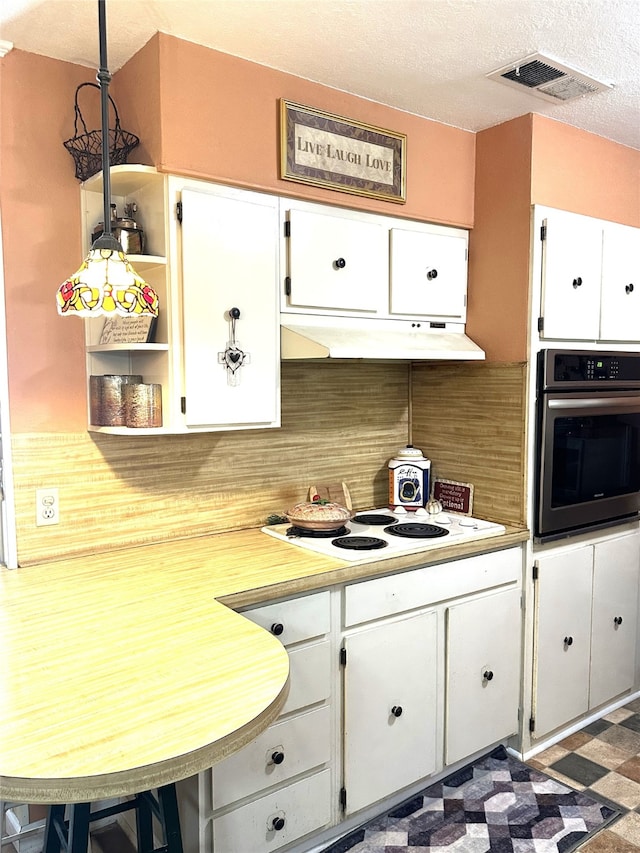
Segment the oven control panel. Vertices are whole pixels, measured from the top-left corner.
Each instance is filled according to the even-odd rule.
[[[640,353],[583,351],[547,350],[540,353],[539,375],[541,380],[541,390],[561,389],[570,390],[587,387],[628,388],[640,388]]]

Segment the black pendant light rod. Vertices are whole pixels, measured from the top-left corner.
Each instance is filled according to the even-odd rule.
[[[106,11],[106,0],[98,0],[99,36],[99,69],[97,75],[97,80],[100,86],[101,104],[102,150],[103,198],[104,228],[102,237],[111,237],[111,193],[110,170],[109,141],[109,105],[108,90],[111,77],[108,69],[107,52]]]

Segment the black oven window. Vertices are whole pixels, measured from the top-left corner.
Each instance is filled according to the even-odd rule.
[[[552,493],[551,505],[555,508],[587,501],[626,494],[640,490],[640,415],[634,414],[619,415],[602,415],[586,417],[558,417],[554,421]]]

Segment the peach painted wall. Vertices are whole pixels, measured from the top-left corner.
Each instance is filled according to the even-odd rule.
[[[275,70],[159,33],[114,77],[114,89],[129,118],[139,122],[139,134],[156,165],[163,170],[298,197],[404,217],[469,227],[473,224],[473,196],[475,135],[391,108]],[[279,180],[279,98],[286,99],[407,135],[407,204],[391,203]],[[150,107],[159,107],[161,113],[156,117]]]
[[[59,432],[68,429],[80,430],[86,422],[83,323],[57,319],[54,293],[58,285],[79,266],[82,256],[79,207],[80,193],[71,156],[61,143],[74,135],[73,110],[75,88],[79,83],[96,79],[90,69],[14,50],[0,61],[1,111],[1,164],[0,199],[2,214],[11,427],[14,432]]]
[[[533,130],[531,202],[633,226],[640,227],[640,151],[621,145],[542,116],[533,116]]]
[[[470,236],[469,259],[469,290],[467,330],[471,338],[484,348],[489,361],[518,362],[527,360],[526,335],[528,312],[529,271],[528,266],[530,232],[529,217],[531,175],[531,135],[532,115],[527,115],[476,134],[475,226]]]

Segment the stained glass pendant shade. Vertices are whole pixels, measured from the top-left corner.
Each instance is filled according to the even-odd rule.
[[[156,317],[160,308],[157,293],[136,273],[118,241],[111,233],[111,202],[108,115],[108,86],[111,78],[107,68],[106,25],[105,0],[98,0],[100,52],[100,68],[96,77],[100,85],[102,122],[102,160],[104,223],[104,233],[97,238],[79,269],[60,286],[57,292],[57,308],[60,315],[86,317],[104,315],[137,316],[144,315]]]

